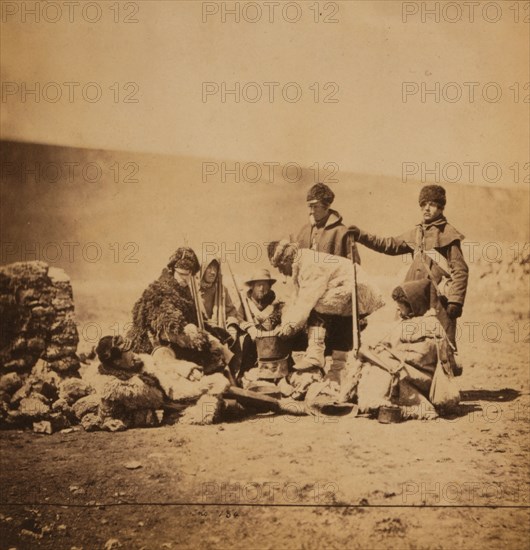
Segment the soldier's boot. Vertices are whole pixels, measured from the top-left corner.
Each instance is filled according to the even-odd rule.
[[[332,350],[332,359],[330,367],[328,372],[325,377],[325,380],[332,382],[335,382],[340,385],[343,377],[347,362],[348,352],[342,351]]]
[[[310,326],[308,329],[308,345],[304,355],[301,361],[297,362],[294,367],[297,370],[304,370],[317,367],[323,369],[325,364],[325,358],[324,354],[325,350],[325,343],[326,329],[321,326]]]

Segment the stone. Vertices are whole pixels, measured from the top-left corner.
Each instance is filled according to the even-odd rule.
[[[122,420],[113,418],[107,418],[101,426],[101,429],[107,431],[112,432],[116,432],[123,431],[127,430],[127,426]]]
[[[0,377],[0,391],[6,392],[6,393],[11,395],[15,393],[19,389],[23,386],[23,380],[20,375],[14,372],[11,372]]]
[[[142,468],[142,464],[140,462],[136,461],[130,461],[126,463],[125,462],[124,466],[126,469],[133,470],[137,469]]]
[[[53,432],[52,423],[49,421],[40,421],[38,422],[34,422],[33,425],[33,430],[35,433],[52,434]]]
[[[80,399],[92,393],[93,391],[92,387],[87,383],[81,379],[74,378],[70,378],[63,381],[60,387],[59,396],[60,398],[65,400],[67,404],[71,405]]]
[[[11,400],[11,395],[8,393],[4,391],[0,390],[0,403],[2,403],[9,404]]]
[[[62,380],[60,376],[55,372],[51,368],[50,364],[43,360],[39,359],[33,368],[31,375],[31,379],[49,383],[51,385],[59,389]]]
[[[18,407],[21,400],[29,395],[31,391],[31,383],[24,383],[24,385],[15,392],[12,396],[10,402],[12,407]]]
[[[60,412],[66,415],[68,418],[75,417],[72,407],[68,404],[66,400],[60,398],[53,402],[51,408],[53,412]]]
[[[70,283],[70,279],[66,272],[62,269],[55,267],[49,267],[47,274],[50,279],[53,283]]]
[[[98,430],[101,428],[101,421],[98,415],[93,413],[85,414],[81,420],[81,425],[84,430],[88,432]]]
[[[95,413],[98,411],[100,403],[100,398],[96,394],[92,394],[87,396],[83,397],[78,400],[73,404],[72,409],[74,413],[78,419],[82,419],[86,415],[90,413]]]
[[[71,356],[67,357],[62,357],[61,359],[51,362],[50,365],[52,369],[60,374],[67,375],[71,375],[76,374],[79,368],[79,360],[76,356],[74,357]]]
[[[50,267],[45,262],[19,262],[0,267],[0,364],[3,372],[28,373],[39,359],[45,357],[54,363],[53,370],[66,374],[73,374],[79,367],[79,361],[76,355],[76,347],[79,340],[74,315],[73,293],[68,275],[62,269]]]
[[[42,395],[51,401],[56,401],[58,394],[56,386],[48,382],[42,381],[32,381],[32,391],[38,393]]]
[[[39,418],[45,415],[50,411],[50,407],[42,401],[42,400],[35,396],[32,396],[21,399],[18,409],[21,415],[23,415],[29,418]]]
[[[4,370],[9,372],[10,371],[14,371],[22,373],[22,372],[26,372],[31,368],[34,363],[31,362],[32,357],[25,357],[11,360],[4,363]]]
[[[33,432],[39,433],[52,434],[56,432],[64,429],[70,426],[70,423],[66,416],[61,413],[56,412],[50,414],[47,420],[42,421],[33,423]]]
[[[33,352],[39,353],[43,351],[46,345],[46,344],[43,338],[36,337],[34,338],[30,338],[27,342],[27,349]]]

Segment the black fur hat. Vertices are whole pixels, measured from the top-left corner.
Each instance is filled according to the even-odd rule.
[[[333,191],[326,185],[322,183],[317,183],[312,186],[308,193],[306,198],[307,202],[314,202],[318,201],[328,206],[331,205],[335,197]]]
[[[194,251],[188,247],[179,247],[170,258],[167,265],[172,274],[176,268],[187,270],[191,272],[194,276],[199,271],[200,267],[198,259]]]
[[[131,348],[131,344],[130,340],[126,339],[119,335],[117,336],[105,336],[100,339],[96,348],[97,355],[102,364],[112,364],[113,361],[119,359],[123,351],[127,351]]]
[[[437,185],[427,185],[422,188],[420,192],[419,198],[419,202],[420,206],[426,202],[433,202],[437,204],[442,208],[444,208],[446,204],[446,193],[445,189],[441,186]]]

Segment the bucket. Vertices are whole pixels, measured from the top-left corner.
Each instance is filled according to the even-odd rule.
[[[387,424],[391,423],[399,423],[402,419],[402,415],[400,407],[396,406],[380,406],[378,413],[378,422]]]
[[[272,332],[270,331],[258,331],[255,341],[257,350],[258,359],[262,359],[266,360],[271,359],[277,359],[282,358],[288,355],[289,351],[287,343]]]

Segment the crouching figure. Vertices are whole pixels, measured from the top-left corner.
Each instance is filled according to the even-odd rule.
[[[430,308],[432,284],[428,278],[407,282],[394,289],[392,296],[398,307],[400,319],[393,328],[390,334],[370,349],[361,348],[360,354],[362,361],[357,389],[357,399],[360,412],[377,412],[382,407],[399,408],[399,416],[404,419],[411,418],[422,419],[435,418],[441,413],[449,411],[458,404],[460,396],[454,376],[457,369],[453,347],[434,308]]]
[[[295,288],[295,295],[292,301],[287,303],[282,313],[281,325],[278,332],[281,337],[289,338],[306,329],[308,342],[304,355],[293,367],[295,371],[290,377],[289,383],[295,388],[294,397],[302,399],[310,386],[323,380],[334,387],[334,393],[339,394],[346,379],[348,353],[353,347],[352,315],[353,311],[352,296],[356,295],[359,316],[364,318],[378,309],[384,304],[379,292],[358,267],[356,287],[353,263],[349,259],[307,249],[301,249],[297,244],[284,241],[273,241],[268,248],[268,255],[272,266],[277,268],[284,275],[292,277]],[[331,350],[331,363],[326,370],[325,358],[326,346]]]

